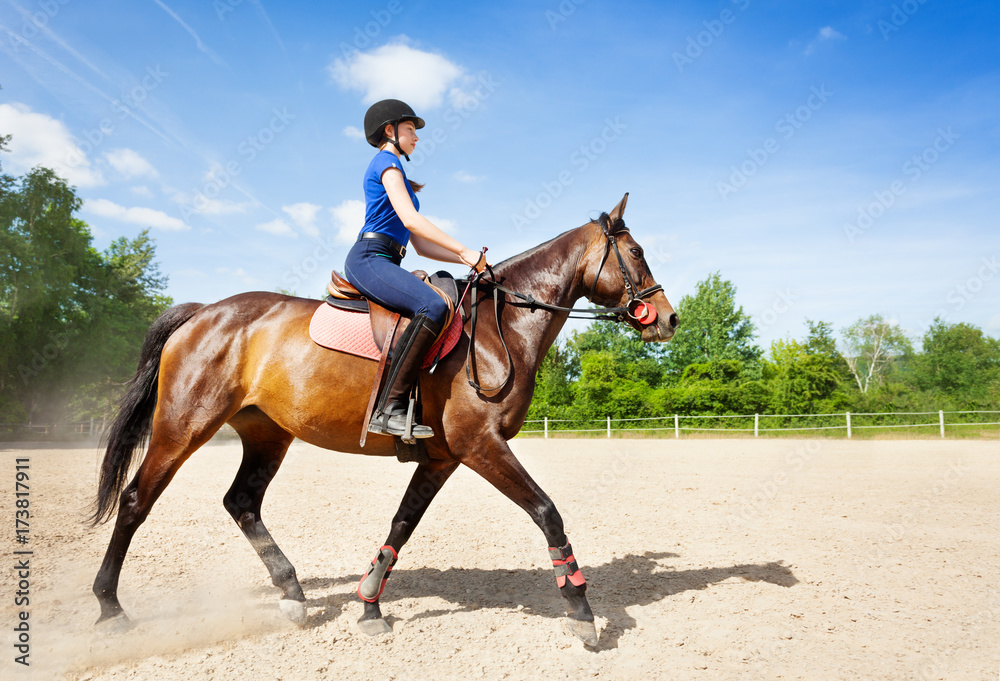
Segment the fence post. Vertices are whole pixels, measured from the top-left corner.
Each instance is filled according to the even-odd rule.
[[[548,416],[544,417],[544,438],[548,438]]]
[[[759,425],[759,414],[755,413],[754,418],[754,437],[758,437]]]
[[[944,414],[943,410],[939,410],[939,414],[940,432],[941,438],[945,438],[945,429]]]
[[[607,418],[607,438],[611,438],[611,418],[609,415]]]
[[[679,418],[677,414],[674,415],[675,434],[675,438],[679,439]]]
[[[852,434],[851,427],[851,416],[850,412],[846,412],[847,435],[847,438],[850,439]]]
[[[93,437],[94,431],[94,421],[93,417],[90,418],[89,429],[89,435]]]

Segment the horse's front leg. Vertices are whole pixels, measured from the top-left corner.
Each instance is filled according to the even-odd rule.
[[[567,628],[588,646],[596,646],[598,639],[593,614],[586,596],[587,585],[578,566],[564,530],[563,521],[553,502],[533,480],[513,454],[506,442],[499,438],[494,442],[477,446],[475,454],[462,462],[480,475],[529,514],[544,534],[549,548],[549,554],[556,572],[557,585],[568,606]]]
[[[364,612],[358,623],[361,631],[370,635],[389,633],[392,629],[384,620],[378,603],[391,570],[401,549],[409,539],[431,502],[459,464],[450,462],[432,462],[431,464],[418,466],[413,475],[391,525],[390,533],[358,585],[358,595],[365,603]]]

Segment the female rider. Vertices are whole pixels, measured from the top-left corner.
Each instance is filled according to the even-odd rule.
[[[424,186],[409,181],[402,167],[401,156],[408,160],[419,138],[415,132],[426,124],[403,101],[388,99],[373,104],[364,116],[365,134],[368,142],[379,150],[367,168],[363,181],[366,204],[365,222],[358,239],[348,254],[345,265],[345,276],[365,297],[412,319],[395,346],[386,379],[386,390],[379,402],[385,406],[373,414],[367,431],[398,436],[404,433],[409,394],[417,379],[422,361],[438,335],[447,316],[447,305],[428,285],[399,265],[410,243],[419,255],[444,262],[462,263],[480,272],[488,265],[483,253],[467,248],[418,213],[419,203],[415,193]],[[430,438],[434,433],[430,427],[414,423],[411,434],[417,438]]]

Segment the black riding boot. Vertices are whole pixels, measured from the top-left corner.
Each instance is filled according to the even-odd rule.
[[[400,436],[404,434],[410,393],[418,377],[422,361],[433,344],[440,329],[423,314],[414,317],[403,333],[393,350],[386,381],[386,387],[368,426],[368,432]],[[414,422],[411,431],[414,438],[431,438],[434,434],[431,428]]]

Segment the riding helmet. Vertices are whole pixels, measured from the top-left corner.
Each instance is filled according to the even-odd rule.
[[[416,129],[423,128],[425,124],[424,120],[417,116],[411,107],[402,101],[395,99],[386,99],[375,103],[367,111],[364,120],[364,125],[366,138],[370,145],[377,148],[381,142],[385,125],[390,124],[398,125],[398,123],[409,120],[413,122]]]

